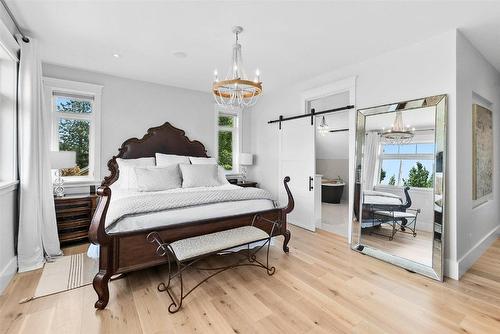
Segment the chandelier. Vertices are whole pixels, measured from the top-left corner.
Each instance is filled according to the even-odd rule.
[[[324,136],[329,131],[329,127],[327,123],[326,124],[325,116],[323,116],[320,124],[317,128],[319,133]]]
[[[252,106],[256,103],[258,98],[262,93],[262,83],[260,80],[260,74],[258,68],[256,71],[256,75],[253,81],[249,80],[243,67],[241,51],[241,46],[238,41],[238,36],[244,29],[240,26],[235,26],[232,31],[235,35],[235,44],[233,45],[232,60],[232,64],[224,80],[219,80],[217,70],[214,71],[214,81],[212,87],[212,92],[217,103],[220,106],[228,108],[243,108]]]
[[[383,130],[381,136],[384,142],[390,144],[397,144],[395,145],[403,144],[407,144],[411,142],[414,136],[415,128],[411,128],[408,126],[405,127],[403,121],[402,112],[400,111],[396,111],[396,115],[392,127],[388,130]]]

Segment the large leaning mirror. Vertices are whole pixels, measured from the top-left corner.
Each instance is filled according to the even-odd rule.
[[[357,115],[356,144],[356,175],[352,237],[351,244],[355,250],[420,274],[439,280],[443,279],[445,179],[447,98],[445,94],[429,97],[358,110]]]

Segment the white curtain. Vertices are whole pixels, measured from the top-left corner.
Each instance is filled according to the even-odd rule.
[[[18,263],[19,272],[36,269],[42,266],[46,257],[61,255],[56,223],[49,156],[49,115],[43,111],[43,103],[42,70],[36,40],[25,42],[18,38],[21,49],[19,71],[18,110],[18,145],[20,190],[19,201]]]
[[[380,135],[375,131],[371,131],[367,133],[365,141],[364,164],[364,183],[363,190],[373,190],[374,185],[377,180],[377,173],[379,169],[378,167],[380,143]]]

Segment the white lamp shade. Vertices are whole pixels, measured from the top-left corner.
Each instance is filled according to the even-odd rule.
[[[76,152],[74,151],[51,151],[50,153],[51,169],[58,169],[71,168],[75,167],[76,163]]]
[[[239,161],[240,165],[253,165],[253,154],[247,153],[241,153],[239,156]]]

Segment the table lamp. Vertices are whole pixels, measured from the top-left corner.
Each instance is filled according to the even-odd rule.
[[[56,169],[56,179],[54,183],[54,194],[58,197],[64,197],[64,191],[62,175],[61,169],[70,168],[74,167],[76,164],[76,151],[51,151],[50,154],[51,169]]]
[[[248,166],[253,165],[253,154],[249,153],[240,153],[239,158],[239,163],[241,167],[242,177],[242,181],[244,182],[246,181],[247,173],[247,168],[244,166]]]

